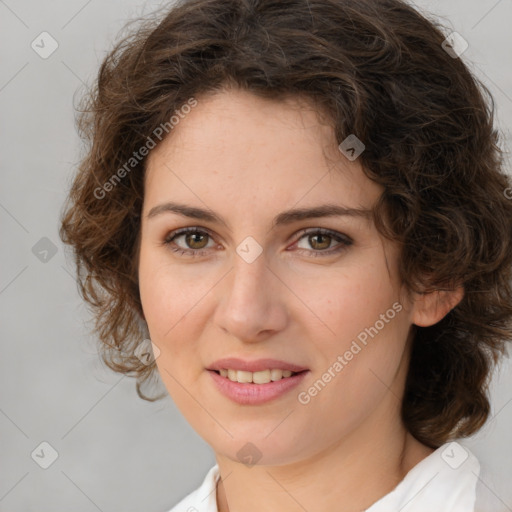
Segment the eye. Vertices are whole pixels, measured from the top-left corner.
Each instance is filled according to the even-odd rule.
[[[212,238],[210,234],[207,232],[194,227],[186,228],[170,233],[164,240],[164,245],[170,245],[172,251],[184,255],[199,256],[207,252],[207,244],[208,238]],[[185,244],[185,248],[179,245],[174,241],[183,238]]]
[[[346,235],[329,230],[320,228],[316,228],[311,230],[302,232],[302,236],[298,239],[295,245],[299,244],[304,238],[308,245],[314,249],[313,251],[307,249],[300,248],[300,250],[306,250],[315,257],[320,256],[326,256],[338,253],[344,250],[349,246],[353,244],[353,241]],[[338,247],[333,249],[331,246],[333,240],[338,242]]]

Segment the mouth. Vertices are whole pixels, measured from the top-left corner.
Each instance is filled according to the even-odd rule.
[[[235,358],[226,358],[216,362],[206,369],[211,376],[216,388],[221,394],[237,404],[246,405],[258,405],[275,400],[286,395],[299,384],[310,370],[302,366],[273,359],[262,359],[255,361],[246,361]]]

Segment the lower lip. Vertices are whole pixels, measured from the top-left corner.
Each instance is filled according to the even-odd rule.
[[[304,371],[289,377],[263,384],[245,383],[234,382],[212,370],[208,370],[219,390],[226,397],[239,404],[246,405],[257,405],[269,402],[278,398],[289,392],[299,384],[304,378],[308,371]]]

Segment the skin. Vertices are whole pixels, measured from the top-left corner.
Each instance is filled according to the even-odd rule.
[[[398,247],[380,236],[370,219],[357,216],[311,218],[273,228],[272,219],[284,210],[328,203],[370,210],[383,190],[364,175],[359,161],[350,162],[338,149],[332,128],[319,118],[312,105],[297,98],[273,102],[236,89],[226,89],[217,94],[198,98],[198,104],[148,156],[139,259],[139,282],[144,314],[153,343],[161,350],[156,362],[162,379],[178,408],[196,431],[214,449],[222,480],[216,492],[220,512],[301,511],[318,512],[328,510],[354,511],[364,509],[392,490],[411,468],[432,452],[406,431],[399,417],[413,325],[436,324],[462,297],[462,290],[408,297],[397,278]],[[310,370],[300,387],[263,405],[239,405],[220,394],[206,369],[214,360],[230,356],[251,360],[270,357],[306,366]],[[359,333],[374,324],[397,301],[403,308],[306,406],[298,402],[297,393],[308,389],[350,346]],[[152,208],[170,201],[208,209],[225,219],[226,224],[189,218],[170,211],[147,218]],[[236,247],[250,235],[264,251],[250,264],[237,254]],[[261,452],[261,459],[252,468],[240,462],[236,453],[249,441]],[[344,246],[338,240],[304,235],[301,230],[308,229],[311,235],[320,227],[351,238],[353,244]],[[165,245],[174,230],[191,226],[211,236],[193,239],[184,235]],[[195,257],[173,253],[171,246],[194,251],[207,251]]]

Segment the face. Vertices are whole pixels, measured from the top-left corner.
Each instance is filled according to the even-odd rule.
[[[197,100],[197,104],[148,157],[139,260],[139,281],[143,309],[152,341],[161,351],[156,360],[161,377],[174,401],[194,429],[210,444],[218,455],[241,461],[245,450],[254,450],[262,464],[283,464],[312,457],[364,428],[368,435],[390,418],[398,418],[400,395],[406,370],[407,340],[411,324],[411,308],[403,299],[397,274],[398,252],[396,246],[382,239],[368,214],[383,190],[364,175],[357,159],[351,163],[339,150],[331,127],[321,122],[311,105],[293,100],[271,102],[240,91],[229,90]],[[390,401],[390,388],[396,396]]]

